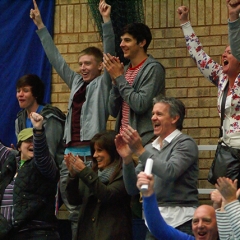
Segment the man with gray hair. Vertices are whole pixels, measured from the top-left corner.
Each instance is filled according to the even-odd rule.
[[[188,234],[192,234],[191,226],[191,222],[195,209],[198,204],[198,192],[197,188],[198,172],[198,149],[194,140],[189,136],[181,132],[183,126],[183,122],[185,114],[185,105],[179,100],[172,97],[165,97],[160,95],[153,99],[152,122],[155,136],[158,136],[153,142],[143,147],[140,136],[136,130],[129,126],[120,134],[116,136],[115,142],[117,149],[123,160],[123,173],[125,185],[127,192],[131,195],[139,194],[139,190],[136,186],[137,178],[137,174],[144,170],[148,158],[152,158],[153,162],[152,173],[155,178],[154,188],[158,203],[159,209],[163,217],[168,224]],[[139,163],[135,169],[131,155],[139,156]],[[146,239],[155,239],[148,231]]]

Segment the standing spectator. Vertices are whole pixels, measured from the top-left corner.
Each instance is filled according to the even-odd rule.
[[[68,106],[68,112],[66,118],[64,138],[66,145],[65,154],[71,153],[83,157],[86,162],[86,157],[91,156],[90,145],[91,138],[97,133],[106,129],[106,124],[109,115],[108,106],[109,93],[111,85],[111,79],[109,75],[105,70],[102,76],[101,74],[103,67],[102,63],[103,55],[101,50],[95,47],[89,47],[80,52],[79,61],[79,74],[70,69],[56,47],[48,31],[42,21],[40,13],[35,0],[33,0],[34,4],[34,9],[31,9],[30,16],[38,28],[37,32],[47,56],[50,62],[56,71],[68,86],[71,90]],[[104,24],[102,25],[103,29],[103,38],[104,52],[114,54],[115,52],[115,43],[114,34],[110,17],[111,10],[111,6],[107,4],[104,0],[101,0],[99,4],[99,10],[103,18]],[[73,240],[76,231],[79,207],[69,205],[66,198],[65,190],[68,171],[64,162],[63,167],[61,171],[60,182],[62,197],[70,213],[70,219],[72,223]]]
[[[188,15],[189,11],[187,7],[181,6],[177,10],[189,53],[196,63],[202,75],[218,88],[217,107],[221,121],[220,142],[218,146],[214,166],[215,170],[210,170],[213,174],[215,178],[210,180],[214,184],[218,177],[226,176],[233,179],[240,178],[239,170],[240,150],[240,128],[239,130],[240,122],[240,110],[239,106],[240,90],[239,86],[240,72],[240,63],[232,54],[230,46],[227,46],[222,56],[222,66],[217,63],[205,53],[201,44],[198,38],[194,32],[190,23],[188,20]]]
[[[48,104],[43,104],[44,92],[44,84],[40,78],[36,75],[32,74],[28,74],[23,76],[17,81],[16,86],[17,91],[16,95],[19,105],[22,110],[17,114],[17,118],[15,122],[16,137],[22,129],[33,127],[32,123],[30,119],[30,113],[35,112],[41,114],[44,118],[43,124],[45,128],[46,136],[49,149],[50,153],[54,159],[59,169],[61,168],[64,151],[64,147],[63,136],[64,132],[65,116],[61,110]]]
[[[123,28],[121,35],[121,42],[120,46],[124,52],[124,57],[130,60],[130,62],[127,66],[123,67],[119,60],[109,54],[104,54],[104,66],[112,77],[112,87],[109,100],[109,111],[112,116],[117,118],[116,121],[116,131],[121,133],[129,125],[138,131],[142,140],[143,145],[145,145],[153,139],[153,130],[151,122],[152,100],[158,94],[164,94],[165,88],[165,69],[159,62],[150,55],[147,54],[147,50],[152,38],[150,30],[147,25],[140,23],[131,23]]]
[[[55,196],[57,184],[59,178],[59,174],[57,166],[49,150],[45,133],[45,129],[43,124],[44,120],[41,115],[31,112],[29,118],[34,128],[24,128],[18,135],[18,141],[17,145],[20,155],[20,159],[11,153],[9,149],[5,147],[0,143],[0,156],[1,170],[0,177],[1,199],[1,213],[13,227],[10,238],[12,240],[38,240],[49,239],[55,240],[60,239],[57,229],[57,220],[55,214]],[[1,239],[7,239],[7,237]]]
[[[157,139],[151,143],[143,147],[140,136],[136,130],[129,126],[121,134],[117,135],[115,142],[118,151],[123,160],[123,171],[124,181],[127,191],[131,196],[136,194],[140,191],[136,186],[137,178],[137,174],[144,170],[148,158],[153,159],[153,163],[152,172],[155,177],[154,187],[160,211],[162,212],[163,217],[168,224],[180,230],[192,234],[191,223],[193,214],[198,203],[198,192],[197,188],[198,172],[198,149],[194,140],[189,136],[182,133],[183,122],[185,114],[185,106],[181,101],[170,97],[157,96],[153,101],[152,119],[151,117],[155,137],[157,135]],[[139,163],[135,170],[131,154],[135,154],[139,159]],[[154,239],[148,231],[146,239]]]
[[[77,235],[76,239],[83,240],[99,240],[97,239],[106,240],[132,240],[132,234],[130,201],[130,197],[127,193],[124,185],[122,173],[122,162],[121,158],[117,152],[114,142],[116,134],[114,131],[106,131],[95,135],[91,141],[91,146],[93,157],[93,163],[92,168],[86,167],[83,161],[78,156],[74,156],[70,153],[64,157],[70,173],[68,180],[68,184],[66,189],[68,194],[68,199],[71,204],[81,205],[78,224]]]
[[[124,67],[119,61],[118,59],[108,54],[104,54],[104,66],[112,77],[112,88],[110,92],[109,105],[109,111],[112,116],[116,118],[115,130],[121,133],[128,125],[137,130],[142,140],[144,146],[153,140],[154,136],[151,122],[152,98],[159,94],[164,94],[165,90],[165,70],[161,63],[160,63],[150,55],[147,54],[148,47],[151,42],[152,38],[151,32],[148,26],[142,23],[131,23],[124,27],[121,32],[121,41],[120,46],[126,59],[130,60],[130,63]],[[132,206],[133,216],[141,217],[142,207],[139,201],[139,195],[137,195],[132,197]],[[138,160],[135,156],[134,159],[136,165]]]
[[[148,189],[143,193],[143,201],[144,213],[146,220],[148,226],[152,234],[159,240],[194,240],[219,240],[215,213],[214,208],[208,205],[202,205],[197,208],[194,213],[192,223],[192,231],[194,236],[189,235],[178,230],[168,225],[164,220],[161,214],[158,210],[158,205],[154,191],[154,180],[152,175],[147,176],[144,172],[140,172],[138,176],[137,186],[140,190],[142,185],[148,185]]]
[[[16,95],[19,105],[23,109],[17,114],[17,118],[15,122],[15,127],[16,135],[18,135],[20,131],[26,128],[31,128],[33,127],[32,123],[30,119],[30,113],[33,112],[39,113],[44,117],[43,124],[45,131],[49,151],[53,158],[54,159],[59,170],[62,168],[62,160],[64,156],[64,143],[63,141],[64,127],[66,116],[61,110],[56,107],[43,103],[44,93],[44,84],[40,78],[36,75],[32,74],[28,74],[23,76],[17,81],[16,86],[17,91]],[[59,192],[59,184],[56,188],[57,192],[56,193],[55,212],[57,212],[62,202],[61,196]]]

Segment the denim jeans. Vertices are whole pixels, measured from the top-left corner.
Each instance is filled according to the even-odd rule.
[[[63,161],[61,170],[60,171],[60,186],[61,196],[64,203],[66,207],[70,214],[69,215],[69,219],[71,222],[72,236],[72,240],[75,239],[75,235],[77,234],[78,220],[80,208],[80,205],[78,206],[73,205],[69,204],[67,198],[65,188],[66,190],[67,180],[69,172],[66,165],[65,161]],[[85,165],[90,167],[91,161],[87,161],[91,156],[91,151],[90,146],[86,146],[82,147],[70,147],[65,149],[65,153],[63,154],[67,154],[71,152],[74,156],[78,155],[83,160],[84,160]]]

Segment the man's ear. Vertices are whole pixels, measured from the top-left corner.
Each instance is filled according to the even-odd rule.
[[[176,117],[172,117],[172,122],[171,120],[172,124],[177,124],[175,123],[179,120],[180,116],[178,115],[174,116]]]
[[[146,43],[146,39],[145,39],[139,43],[140,48],[141,47],[144,47]]]
[[[98,66],[98,70],[101,71],[103,70],[103,62],[101,62],[103,61],[99,62]]]

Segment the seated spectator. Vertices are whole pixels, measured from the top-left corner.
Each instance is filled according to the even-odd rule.
[[[46,139],[45,130],[43,123],[44,119],[41,115],[32,112],[29,116],[33,127],[24,129],[18,134],[18,142],[17,146],[21,157],[15,157],[11,151],[0,143],[0,155],[1,171],[0,175],[1,197],[1,213],[13,227],[10,238],[12,240],[39,239],[46,239],[46,235],[50,239],[60,239],[57,230],[57,220],[55,216],[55,200],[56,188],[59,177],[58,169],[54,160],[49,151]]]
[[[77,230],[77,235],[76,239],[103,240],[107,239],[122,240],[132,240],[131,212],[130,205],[130,198],[125,189],[122,173],[122,160],[116,150],[114,142],[116,134],[114,131],[105,131],[94,136],[90,143],[93,160],[92,167],[88,167],[84,164],[83,160],[71,153],[65,155],[65,159],[70,175],[69,174],[66,190],[69,203],[73,205],[81,205]]]
[[[148,185],[148,189],[142,193],[143,195],[143,203],[144,215],[148,226],[152,234],[159,240],[186,240],[198,240],[202,239],[207,240],[218,240],[218,233],[215,213],[214,208],[208,205],[202,205],[196,209],[193,216],[192,223],[192,230],[194,237],[178,230],[168,225],[164,220],[161,214],[158,210],[158,205],[154,191],[154,180],[153,175],[147,176],[144,172],[140,172],[138,176],[137,186],[140,190],[142,185]]]
[[[183,126],[183,122],[185,114],[185,106],[180,100],[169,97],[159,96],[153,99],[153,103],[152,118],[151,118],[154,130],[154,134],[158,139],[143,147],[139,133],[131,127],[124,129],[122,133],[117,135],[115,142],[118,151],[123,160],[123,165],[124,181],[127,192],[131,195],[139,194],[139,190],[136,186],[137,178],[137,174],[144,170],[148,158],[153,158],[153,164],[152,171],[155,176],[155,188],[159,210],[164,213],[163,217],[168,224],[180,230],[191,234],[191,220],[196,207],[198,206],[198,192],[197,188],[198,172],[198,149],[194,140],[189,136],[181,132]],[[135,169],[132,157],[133,154],[139,157],[139,163]],[[146,239],[153,239],[148,231]]]
[[[240,215],[240,204],[238,200],[240,193],[240,189],[237,190],[237,180],[232,181],[231,179],[223,177],[219,177],[217,181],[216,188],[218,188],[211,193],[211,198],[214,202],[214,205],[219,204],[221,205],[219,209],[216,210],[217,223],[219,232],[220,239],[240,240],[240,223],[239,219]]]

